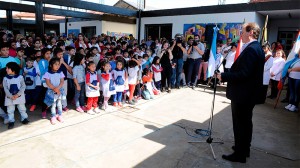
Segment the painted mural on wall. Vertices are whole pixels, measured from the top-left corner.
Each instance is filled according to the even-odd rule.
[[[233,40],[231,41],[236,42],[239,40],[241,31],[242,31],[242,23],[217,23],[217,25],[219,28],[220,29],[218,33],[217,40],[222,40],[224,44],[229,36]],[[211,29],[215,26],[215,24],[209,23],[200,23],[196,24],[184,24],[184,33],[186,39],[188,39],[190,37],[194,37],[195,34],[198,34],[201,38],[202,41],[212,41],[207,39],[211,37],[205,37],[207,36],[211,36],[209,35],[213,33],[207,33],[214,30]]]
[[[80,32],[80,29],[68,29],[68,34],[71,34],[72,33],[76,38]]]
[[[107,31],[107,35],[109,36],[113,36],[111,37],[115,36],[116,38],[117,39],[118,39],[124,36],[127,37],[132,33],[128,33],[116,32],[111,32]]]

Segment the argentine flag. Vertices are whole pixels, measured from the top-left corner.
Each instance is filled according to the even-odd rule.
[[[212,43],[210,53],[208,64],[208,68],[207,75],[208,78],[213,76],[214,74],[215,69],[216,71],[217,66],[215,64],[217,58],[216,54],[217,46],[216,47],[217,43],[217,36],[219,29],[217,26],[213,28],[214,30]]]
[[[298,36],[294,45],[292,49],[287,58],[285,65],[283,69],[281,79],[283,85],[284,81],[284,80],[287,76],[289,67],[298,59],[298,55],[297,55],[300,48],[300,30],[298,33]]]

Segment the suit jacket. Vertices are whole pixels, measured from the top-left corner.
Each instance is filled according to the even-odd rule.
[[[260,44],[256,40],[247,46],[242,52],[238,58],[233,64],[231,68],[230,72],[220,74],[223,82],[228,82],[227,86],[226,97],[231,100],[238,103],[252,103],[259,104],[264,103],[265,95],[262,94],[263,90],[263,77],[264,69],[265,55]]]

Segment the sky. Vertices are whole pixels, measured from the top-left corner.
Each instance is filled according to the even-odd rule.
[[[146,0],[146,9],[147,7],[147,6],[151,6],[152,8],[161,9],[166,9],[179,8],[190,7],[205,6],[216,5],[218,4],[218,0]],[[226,4],[242,3],[246,3],[250,0],[226,0]],[[101,0],[107,5],[111,5],[115,4],[118,0]],[[99,3],[99,0],[84,0],[87,1],[92,2]],[[127,0],[125,1],[137,3],[139,1],[137,0]]]
[[[163,9],[182,8],[188,7],[207,6],[216,5],[218,4],[218,0],[146,0],[146,11],[148,5],[152,10],[155,9]],[[86,1],[91,2],[98,3],[102,2],[103,4],[112,6],[113,5],[119,0],[83,0]],[[226,0],[226,4],[245,3],[249,2],[249,0]],[[0,18],[2,18],[6,17],[6,14],[4,10],[0,10]],[[3,1],[17,3],[21,2],[19,1],[21,0],[0,0]],[[136,5],[139,0],[126,0],[126,1],[135,3]],[[35,4],[33,2],[24,1],[21,3],[27,4],[31,4],[31,5]]]

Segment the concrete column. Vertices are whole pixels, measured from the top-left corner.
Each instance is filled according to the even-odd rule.
[[[38,36],[42,37],[44,33],[44,28],[43,13],[43,5],[42,0],[38,0],[35,2],[35,6],[36,12],[35,11],[36,23],[36,36]]]
[[[13,21],[12,10],[6,10],[7,25],[7,29],[9,30],[13,30]]]

